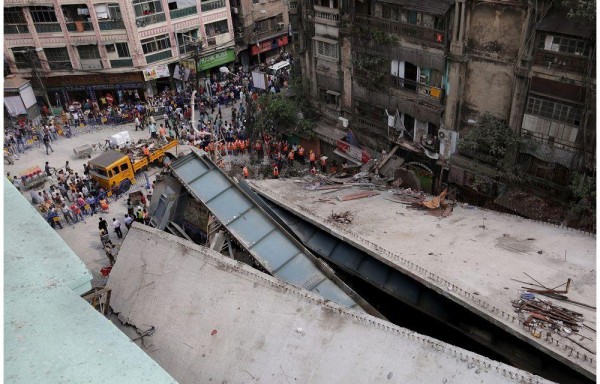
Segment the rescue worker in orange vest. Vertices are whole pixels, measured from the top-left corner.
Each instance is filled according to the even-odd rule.
[[[239,144],[237,140],[235,141],[233,141],[231,146],[232,146],[233,155],[237,156],[238,152],[238,144]]]
[[[143,154],[146,156],[150,156],[150,151],[148,147],[148,145],[144,145],[143,150]]]
[[[243,140],[239,140],[239,146],[240,154],[242,154],[242,156],[245,152],[245,141]]]
[[[289,150],[289,146],[287,142],[288,141],[284,141],[282,147],[282,151],[283,153],[287,153]]]
[[[247,167],[247,166],[244,165],[242,168],[243,175],[244,179],[248,179],[249,175],[249,171]]]
[[[246,139],[245,142],[245,146],[247,150],[248,154],[250,152],[251,148],[251,146],[250,139]]]
[[[225,151],[225,147],[223,143],[224,142],[219,142],[218,147],[219,154],[220,152],[222,156],[226,155]]]
[[[323,155],[320,159],[321,171],[322,173],[326,173],[327,169],[326,164],[326,157],[324,156]]]
[[[162,123],[160,126],[159,133],[159,135],[161,138],[166,137],[166,130]]]
[[[305,151],[303,147],[300,145],[298,149],[298,158],[299,162],[303,165],[305,164],[304,155]]]
[[[315,166],[316,156],[312,149],[309,153],[310,168],[316,167]]]
[[[273,176],[276,180],[278,178],[279,174],[279,170],[276,164],[274,164],[273,167]]]
[[[290,150],[288,156],[288,163],[290,167],[293,166],[294,156],[294,151],[292,150]]]
[[[263,157],[262,145],[259,139],[255,144],[255,149],[257,153],[257,161],[262,161]]]

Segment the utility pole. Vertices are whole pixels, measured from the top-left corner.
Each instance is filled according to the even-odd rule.
[[[14,51],[14,53],[21,53],[26,55],[28,61],[31,68],[32,74],[39,86],[43,93],[43,97],[47,104],[49,109],[51,110],[52,106],[48,96],[46,88],[39,71],[39,58],[37,52],[42,50],[40,47],[35,49],[29,49],[22,51]]]

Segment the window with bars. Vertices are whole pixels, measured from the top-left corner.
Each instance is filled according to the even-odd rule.
[[[108,8],[109,14],[111,19],[116,20],[122,20],[123,18],[120,8],[119,4],[108,4]]]
[[[283,22],[283,15],[282,14],[262,20],[255,22],[255,31],[258,33],[262,33],[272,31],[279,29],[279,24]]]
[[[100,56],[98,48],[96,45],[84,45],[82,46],[78,46],[77,49],[81,60],[89,60],[100,59]]]
[[[339,59],[339,51],[338,44],[333,44],[317,40],[314,40],[315,50],[317,57],[324,58],[324,59],[338,61]]]
[[[4,20],[5,24],[25,24],[27,23],[24,17],[23,11],[22,8],[12,7],[10,8],[4,8]]]
[[[538,48],[556,52],[577,55],[589,55],[590,44],[585,40],[561,36],[556,36],[542,33],[539,37],[538,42]]]
[[[35,6],[29,8],[30,13],[34,23],[57,23],[57,18],[53,7],[41,6]]]
[[[134,0],[133,2],[134,10],[136,17],[142,17],[150,15],[157,13],[162,13],[163,11],[162,5],[160,0]]]
[[[148,54],[154,52],[162,51],[171,47],[170,42],[169,36],[166,34],[161,35],[146,39],[141,41],[142,47],[144,54]]]
[[[120,42],[122,43],[115,43],[115,46],[118,57],[123,58],[128,58],[130,57],[130,53],[128,47],[128,43],[124,42]]]
[[[66,47],[60,48],[45,48],[44,51],[46,58],[51,69],[57,70],[72,69],[70,57],[68,51]]]
[[[222,20],[220,21],[215,22],[208,24],[206,24],[205,27],[206,37],[210,37],[226,33],[229,33],[227,20]]]
[[[34,47],[16,47],[11,49],[14,59],[15,66],[19,69],[25,69],[32,68],[31,59],[31,55],[35,55]]]
[[[530,96],[529,95],[526,111],[526,113],[559,121],[575,126],[580,126],[582,119],[582,109],[576,106],[556,101]]]
[[[194,43],[198,37],[198,30],[197,29],[190,31],[181,33],[177,33],[177,40],[179,48],[179,53],[184,53],[193,52],[195,48]]]

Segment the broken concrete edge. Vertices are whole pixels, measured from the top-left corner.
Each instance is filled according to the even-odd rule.
[[[548,382],[543,378],[511,366],[493,360],[477,354],[395,325],[389,322],[355,309],[349,308],[323,298],[317,294],[281,281],[276,278],[261,272],[244,263],[230,259],[213,250],[168,233],[134,222],[131,230],[144,232],[151,236],[175,243],[179,246],[202,254],[203,261],[221,270],[229,272],[242,278],[249,276],[279,293],[293,295],[320,307],[325,311],[341,316],[349,321],[362,323],[396,335],[400,335],[410,341],[419,343],[426,347],[450,356],[465,364],[466,368],[473,369],[495,370],[518,383],[526,382],[539,384]],[[142,329],[137,325],[130,322],[119,314],[119,320],[126,325],[131,325],[138,329]],[[107,284],[110,285],[110,276]]]
[[[528,332],[522,328],[514,328],[509,325],[517,320],[520,325],[522,320],[510,314],[504,312],[448,281],[405,259],[400,256],[377,245],[348,230],[336,222],[328,219],[273,192],[264,190],[249,181],[249,185],[258,193],[284,209],[288,208],[280,201],[286,201],[287,205],[295,208],[295,213],[308,222],[361,250],[389,266],[409,276],[429,288],[480,316],[491,323],[501,328],[574,369],[592,380],[596,380],[596,358],[587,355],[590,353],[573,343],[568,344],[552,337],[546,339],[548,346],[531,338]],[[378,253],[383,252],[399,261],[399,264],[395,264]],[[563,356],[560,351],[566,351],[570,349],[572,353],[568,356]],[[328,223],[327,227],[322,223]],[[573,359],[567,359],[571,355]]]
[[[251,202],[255,209],[259,212],[284,236],[299,249],[306,258],[312,262],[314,266],[330,280],[356,304],[366,312],[377,317],[384,318],[381,313],[355,292],[336,275],[335,271],[317,257],[309,250],[270,215],[265,210],[258,202],[249,195],[250,188],[244,189],[239,182],[230,177],[207,156],[203,152],[193,151],[190,153],[169,164],[170,173],[189,193],[195,199],[207,208],[212,214],[212,211],[187,183],[184,182],[177,173],[174,166],[179,164],[179,162],[188,162],[193,156],[205,164],[208,169],[216,171],[230,183],[233,188],[250,202]],[[273,267],[252,249],[252,245],[248,243],[237,234],[229,230],[228,223],[222,223],[224,230],[241,245],[243,245],[247,252],[265,269],[273,274]]]

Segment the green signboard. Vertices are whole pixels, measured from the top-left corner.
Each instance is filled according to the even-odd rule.
[[[214,53],[204,57],[201,57],[198,61],[198,71],[202,71],[231,62],[235,60],[235,51],[233,48],[218,52]]]

